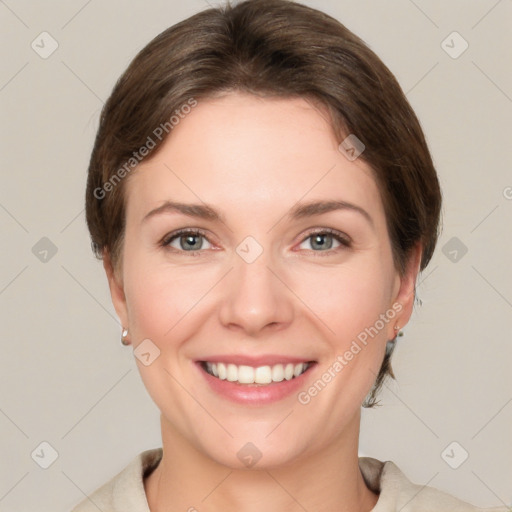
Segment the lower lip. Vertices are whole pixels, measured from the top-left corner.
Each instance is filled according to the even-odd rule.
[[[202,368],[201,363],[197,362],[196,365],[210,387],[218,394],[232,401],[240,404],[261,405],[269,404],[283,399],[305,387],[305,382],[309,377],[316,363],[312,363],[308,369],[298,377],[292,379],[263,385],[253,384],[242,384],[225,380],[222,380],[211,375]]]

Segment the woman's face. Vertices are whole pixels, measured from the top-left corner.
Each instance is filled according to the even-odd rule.
[[[126,224],[122,269],[115,280],[106,261],[114,304],[138,356],[136,360],[145,386],[162,413],[164,434],[177,436],[211,459],[231,467],[242,467],[261,457],[258,467],[281,465],[325,450],[347,437],[357,440],[360,406],[374,382],[384,356],[386,341],[395,337],[394,326],[404,326],[411,312],[418,258],[414,257],[405,277],[400,278],[394,267],[382,201],[370,169],[360,158],[350,161],[341,150],[325,116],[303,99],[265,99],[234,93],[212,100],[202,101],[176,126],[155,158],[142,163],[126,183]],[[176,235],[183,228],[192,233]]]

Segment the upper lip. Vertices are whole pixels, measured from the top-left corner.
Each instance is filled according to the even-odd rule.
[[[230,354],[232,355],[215,355],[204,357],[200,361],[216,363],[224,363],[233,364],[239,366],[241,365],[254,367],[267,366],[273,366],[279,364],[286,364],[290,363],[295,364],[313,362],[311,359],[302,357],[295,357],[283,355],[269,355],[251,356]]]

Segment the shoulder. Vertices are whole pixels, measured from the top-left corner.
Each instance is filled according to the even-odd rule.
[[[157,449],[146,450],[135,457],[123,470],[113,477],[106,483],[91,494],[85,497],[71,512],[97,512],[101,510],[112,512],[149,512],[149,508],[147,502],[145,493],[143,480],[145,475],[157,466],[162,456],[162,448],[155,448]]]
[[[460,500],[449,494],[429,486],[415,484],[407,478],[397,465],[390,461],[383,462],[372,457],[359,457],[359,465],[364,478],[369,488],[379,494],[378,501],[372,512],[389,512],[393,511],[410,512],[430,512],[434,510],[438,512],[510,512],[509,507],[498,507],[482,509]]]

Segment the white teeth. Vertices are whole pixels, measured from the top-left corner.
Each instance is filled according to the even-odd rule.
[[[213,366],[216,366],[217,368],[218,374],[218,378],[222,380],[225,380],[227,375],[226,367],[223,363],[219,363],[216,365],[213,363],[211,363],[213,368]]]
[[[227,380],[231,382],[237,382],[241,384],[268,384],[272,382],[280,382],[298,377],[309,367],[308,363],[301,363],[294,365],[293,363],[283,364],[279,364],[272,366],[266,366],[254,367],[243,365],[238,366],[233,364],[218,363],[206,362],[206,369],[208,373],[222,380]]]
[[[227,367],[227,375],[226,379],[229,381],[233,382],[237,380],[238,378],[238,370],[236,366],[232,364],[228,364]]]
[[[280,382],[284,380],[284,368],[282,364],[277,364],[279,365],[275,365],[272,369],[272,380],[275,382]]]
[[[263,366],[261,367],[257,367],[255,370],[255,375],[254,382],[260,384],[267,384],[271,382],[272,382],[272,370],[270,366]]]
[[[238,381],[241,383],[245,384],[249,384],[254,383],[255,379],[255,373],[254,368],[247,366],[242,366],[242,365],[238,367]]]

